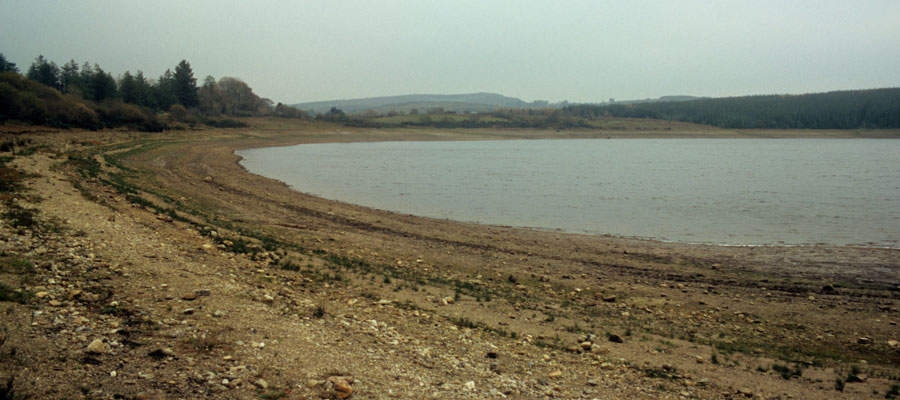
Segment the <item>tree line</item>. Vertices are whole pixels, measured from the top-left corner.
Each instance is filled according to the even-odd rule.
[[[86,62],[80,64],[72,60],[60,66],[40,54],[22,75],[16,65],[10,62],[0,52],[0,123],[6,120],[19,120],[24,122],[64,127],[76,127],[92,129],[123,126],[144,130],[162,130],[179,122],[192,125],[200,123],[218,126],[242,125],[235,121],[225,121],[220,117],[238,117],[272,115],[291,118],[303,117],[303,113],[280,104],[273,108],[272,101],[255,94],[250,86],[238,78],[224,77],[218,80],[208,75],[199,86],[189,62],[184,60],[155,79],[146,77],[140,69],[135,73],[127,71],[116,79],[99,65]]]
[[[587,118],[607,117],[644,118],[697,123],[732,129],[891,129],[900,128],[900,87],[879,89],[844,91],[797,95],[765,95],[693,100],[680,102],[669,102],[630,104],[594,105],[582,104],[565,106],[562,111],[566,115]]]
[[[394,127],[478,128],[607,129],[611,126],[602,120],[611,118],[650,119],[694,123],[732,129],[900,129],[900,87],[797,95],[770,95],[688,100],[679,102],[655,102],[624,104],[568,104],[560,109],[540,108],[497,109],[490,112],[459,114],[438,108],[428,109],[425,113],[411,112],[405,115],[394,111],[383,114],[369,112],[347,115],[337,108],[316,117],[334,122],[349,125],[381,128]]]

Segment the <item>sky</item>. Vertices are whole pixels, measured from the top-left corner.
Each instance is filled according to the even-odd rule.
[[[155,78],[185,58],[200,83],[206,75],[238,77],[249,84],[259,96],[286,103],[410,94],[448,94],[492,92],[527,100],[583,102],[653,98],[666,95],[733,96],[756,94],[790,94],[900,86],[900,0],[779,0],[660,0],[584,1],[474,0],[259,1],[139,0],[0,0],[0,51],[23,71],[41,54],[60,65],[70,61],[96,63],[115,76],[138,69]]]

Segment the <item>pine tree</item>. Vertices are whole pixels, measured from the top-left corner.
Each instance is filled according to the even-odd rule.
[[[190,64],[186,60],[182,60],[175,68],[174,79],[174,94],[178,102],[188,108],[195,107],[199,105],[197,81],[193,74]]]
[[[0,55],[0,72],[5,72],[9,71],[17,73],[19,72],[18,68],[17,68],[15,63],[9,62],[1,52]]]

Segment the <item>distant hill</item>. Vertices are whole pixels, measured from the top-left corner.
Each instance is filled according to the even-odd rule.
[[[681,95],[672,95],[670,96],[663,96],[657,99],[628,100],[619,101],[615,101],[616,104],[633,104],[650,103],[673,102],[678,102],[704,99],[707,97],[701,97]]]
[[[464,112],[480,112],[491,111],[498,108],[527,108],[537,106],[547,106],[546,102],[529,103],[517,98],[505,96],[493,93],[474,93],[449,95],[423,94],[377,97],[358,99],[323,101],[293,104],[290,106],[306,111],[319,114],[329,111],[332,107],[336,107],[347,113],[359,113],[371,110],[377,112],[388,112],[392,110],[408,112],[414,108],[423,111],[428,108],[442,107],[445,111]]]

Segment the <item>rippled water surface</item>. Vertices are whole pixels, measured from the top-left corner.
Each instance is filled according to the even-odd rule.
[[[296,190],[327,198],[403,213],[465,221],[684,242],[753,245],[776,244],[826,244],[900,247],[900,140],[854,139],[598,139],[447,142],[394,142],[304,145],[239,151],[244,166],[252,172],[283,181]]]

